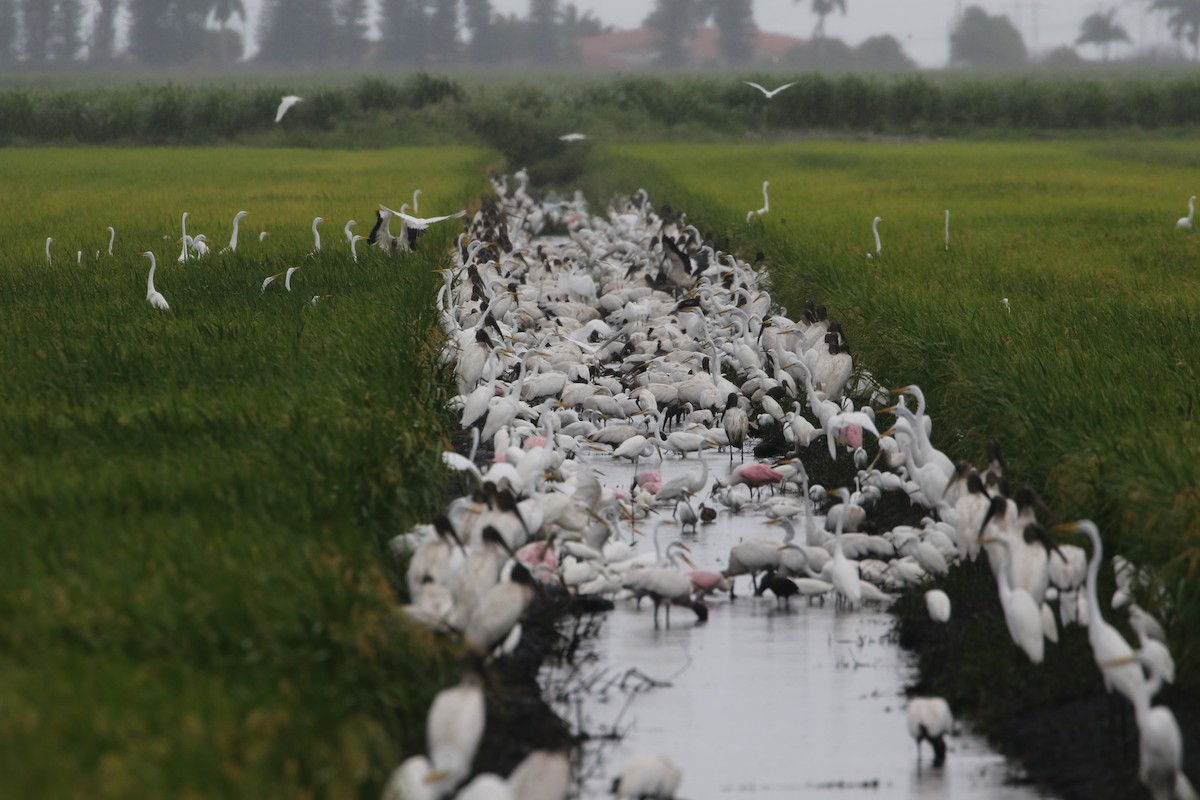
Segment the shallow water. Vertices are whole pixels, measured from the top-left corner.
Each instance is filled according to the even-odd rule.
[[[592,737],[614,730],[620,739],[590,742],[583,762],[582,798],[611,797],[611,782],[628,756],[641,752],[659,753],[674,761],[683,772],[680,797],[751,796],[761,798],[833,797],[1021,800],[1053,796],[1021,783],[1021,773],[959,723],[959,732],[948,740],[947,764],[935,769],[927,743],[920,756],[907,732],[904,687],[915,678],[911,658],[891,640],[892,619],[886,610],[870,607],[847,611],[793,597],[790,608],[779,609],[773,596],[753,597],[748,577],[739,577],[735,601],[726,594],[710,598],[708,622],[699,626],[691,609],[674,607],[669,628],[654,629],[652,604],[620,600],[602,622],[592,658],[573,680],[587,683],[589,691],[575,692],[571,705],[556,710]],[[783,536],[777,526],[765,525],[762,511],[749,507],[736,516],[722,510],[714,524],[700,525],[698,535],[681,534],[678,524],[659,529],[663,545],[677,537],[686,541],[698,568],[722,569],[731,546],[746,538]],[[633,469],[606,456],[594,456],[591,462],[607,486],[629,486]],[[700,466],[694,455],[685,460],[670,458],[661,467],[664,480]],[[705,457],[713,474],[725,475],[730,467],[727,454],[711,453]],[[646,534],[654,530],[654,516],[639,526]],[[636,547],[653,547],[647,535]],[[658,516],[670,518],[668,506]]]

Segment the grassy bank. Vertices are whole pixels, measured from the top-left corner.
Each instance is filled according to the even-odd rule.
[[[720,244],[748,255],[763,249],[773,278],[773,296],[795,315],[805,298],[823,302],[844,325],[857,358],[887,384],[919,383],[930,401],[935,443],[953,457],[982,462],[986,437],[995,436],[1006,449],[1013,483],[1030,483],[1045,497],[1056,521],[1090,516],[1101,525],[1108,555],[1120,553],[1156,571],[1157,583],[1140,601],[1164,618],[1181,677],[1170,702],[1194,705],[1200,691],[1200,591],[1194,578],[1200,553],[1195,373],[1200,351],[1194,333],[1200,302],[1196,273],[1200,247],[1193,234],[1174,228],[1200,178],[1193,149],[1172,143],[1083,141],[1048,143],[799,143],[752,147],[643,145],[609,148],[598,154],[592,191],[600,196],[621,186],[644,185],[654,199],[682,209]],[[1040,684],[1032,702],[1075,697],[1061,686],[1078,683],[1086,662],[1058,673],[1050,657],[1048,687]],[[986,716],[1012,704],[1008,683],[983,681],[970,704]],[[1007,642],[1002,649],[959,647],[949,664],[1007,665]],[[747,225],[746,212],[761,207],[761,181],[770,180],[770,213]],[[875,255],[870,221],[881,215],[882,253]],[[944,247],[943,211],[951,210],[950,246]],[[1101,578],[1112,586],[1108,563]]]
[[[0,227],[0,323],[6,339],[0,400],[0,534],[6,554],[0,566],[0,754],[6,797],[289,797],[370,795],[403,754],[423,745],[423,718],[431,696],[457,674],[446,646],[397,622],[383,542],[411,522],[426,520],[439,501],[443,384],[436,364],[433,270],[456,229],[433,230],[415,255],[390,258],[363,246],[356,266],[340,228],[352,216],[366,234],[379,201],[398,206],[420,186],[422,209],[440,213],[462,207],[480,188],[488,152],[449,148],[362,153],[222,149],[186,150],[25,150],[0,152],[9,197]],[[189,211],[189,233],[206,232],[218,245],[203,263],[177,264],[180,214]],[[163,313],[146,302],[147,248],[158,255],[157,285],[172,307]],[[237,254],[218,255],[239,209],[248,209]],[[264,277],[298,265],[290,294],[278,283],[261,292]],[[312,218],[323,215],[322,252],[313,256]],[[108,224],[118,231],[113,258],[106,255]],[[46,236],[54,236],[51,266],[42,253]]]

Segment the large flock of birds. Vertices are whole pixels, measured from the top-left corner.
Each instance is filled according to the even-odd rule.
[[[886,392],[852,360],[844,332],[820,304],[808,303],[796,320],[772,302],[765,272],[707,244],[697,229],[668,207],[657,211],[641,189],[600,216],[590,214],[583,198],[535,202],[521,171],[511,192],[506,178],[493,180],[497,197],[472,217],[444,274],[437,302],[459,392],[452,408],[472,437],[471,453],[445,452],[445,464],[470,476],[472,492],[454,500],[432,523],[396,538],[392,547],[408,557],[409,615],[424,625],[459,633],[476,658],[460,683],[441,692],[428,713],[427,753],[405,760],[386,787],[385,798],[564,798],[570,787],[569,755],[537,750],[507,778],[485,773],[466,783],[485,721],[482,676],[520,642],[522,617],[539,594],[553,591],[653,606],[653,625],[669,625],[672,605],[690,609],[698,626],[708,620],[707,604],[747,579],[755,596],[832,598],[846,614],[986,554],[1012,643],[1038,664],[1064,625],[1084,625],[1105,684],[1132,703],[1140,736],[1140,777],[1156,799],[1196,797],[1182,769],[1182,737],[1173,713],[1152,698],[1175,670],[1161,625],[1133,601],[1147,575],[1120,557],[1114,559],[1118,589],[1110,607],[1126,608],[1139,640],[1136,649],[1105,619],[1096,584],[1103,556],[1100,533],[1087,519],[1043,529],[1036,517],[1043,504],[1028,486],[1009,494],[1000,445],[990,442],[986,466],[956,463],[932,445],[924,395],[914,384]],[[746,539],[731,547],[724,569],[696,567],[682,535],[714,515],[760,508],[783,534]],[[632,757],[612,783],[618,797],[673,798],[683,775],[659,754]],[[916,743],[932,742],[935,764],[942,763],[954,716],[943,698],[921,697],[908,701],[907,726]],[[804,463],[813,447],[855,466],[853,487],[810,486]],[[873,533],[867,518],[888,493],[898,493],[926,514],[920,523]],[[667,480],[654,467],[707,450],[728,451],[729,474],[710,476],[707,463]],[[631,462],[635,477],[630,486],[605,486],[590,465],[607,459]],[[950,600],[944,592],[930,589],[924,596],[932,619],[950,624]],[[759,461],[746,452],[771,437],[784,443],[777,458]],[[1091,552],[1059,540],[1069,532],[1088,537]],[[653,548],[634,544],[648,528]]]

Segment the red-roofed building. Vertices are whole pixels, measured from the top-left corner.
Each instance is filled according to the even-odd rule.
[[[581,66],[590,69],[639,69],[655,66],[659,53],[656,44],[656,31],[644,27],[635,29],[614,31],[610,33],[576,39],[574,43],[581,56]],[[718,43],[719,32],[715,27],[706,27],[697,30],[689,45],[689,66],[720,66],[723,62]],[[794,47],[804,44],[806,40],[780,34],[757,31],[753,59],[755,63],[777,63]]]

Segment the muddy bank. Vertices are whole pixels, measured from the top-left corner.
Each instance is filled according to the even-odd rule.
[[[909,590],[894,605],[899,643],[917,655],[920,689],[945,697],[959,716],[970,720],[999,750],[1019,762],[1031,779],[1067,800],[1125,800],[1150,796],[1138,779],[1138,734],[1131,706],[1122,698],[1106,694],[1083,627],[1071,625],[1061,630],[1059,644],[1047,644],[1044,664],[1034,666],[1010,640],[997,597],[996,585],[985,562],[963,563],[933,585],[950,595],[953,610],[950,624],[933,623],[924,607],[923,590]],[[1185,769],[1194,784],[1200,773],[1200,699],[1168,686],[1155,700],[1173,709],[1183,733]],[[1116,624],[1116,613],[1106,609],[1105,618]]]

